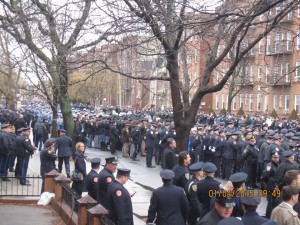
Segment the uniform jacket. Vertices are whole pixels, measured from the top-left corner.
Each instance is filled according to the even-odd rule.
[[[175,186],[171,184],[166,184],[161,187],[153,191],[148,212],[148,216],[147,223],[155,222],[156,225],[185,225],[187,220],[188,212],[188,202],[185,194],[183,189]],[[156,221],[155,219],[156,216]]]
[[[176,155],[175,150],[172,149],[168,147],[164,150],[163,155],[163,169],[168,169],[172,170],[173,168],[177,163],[177,159]]]
[[[27,155],[32,155],[34,153],[35,149],[32,145],[30,139],[24,135],[19,135],[21,136],[17,136],[16,141],[16,154],[22,157],[29,156]]]
[[[174,165],[173,171],[175,174],[175,176],[173,180],[173,184],[179,187],[185,188],[186,184],[189,180],[190,179],[190,175],[189,171],[187,167],[183,165],[176,165],[175,167]]]
[[[5,132],[2,132],[0,135],[0,153],[3,154],[8,154],[10,151],[11,144],[11,140],[9,134]]]
[[[300,221],[298,217],[298,213],[296,212],[291,208],[284,202],[283,202],[275,208],[272,212],[271,216],[271,220],[275,221],[277,224],[284,225],[299,225],[300,223]]]
[[[56,139],[56,144],[58,152],[58,157],[70,157],[72,153],[72,139],[68,136],[64,135],[59,137]]]
[[[55,169],[56,165],[55,166],[55,161],[57,157],[57,155],[49,153],[47,149],[48,148],[43,148],[40,153],[40,160],[41,164],[40,169],[40,174],[43,178],[45,175],[45,173],[49,173],[50,172],[54,169]]]
[[[108,169],[104,168],[100,171],[98,178],[98,187],[97,202],[99,203],[106,208],[107,208],[108,203],[107,193],[108,186],[109,187],[115,179],[114,175],[108,170]]]
[[[242,218],[242,220],[244,224],[245,225],[260,225],[264,223],[269,221],[269,220],[263,217],[259,216],[257,212],[255,211],[251,211],[253,212],[246,212]]]
[[[109,216],[112,221],[117,225],[133,225],[133,214],[131,198],[130,194],[124,186],[116,180],[114,180],[110,186],[109,186],[107,191],[108,197],[108,205],[107,209],[109,210]]]
[[[146,136],[146,148],[154,148],[154,144],[155,138],[156,134],[155,136],[155,131],[150,129],[148,131],[147,129]]]
[[[202,218],[197,224],[198,225],[217,225],[219,221],[223,220],[222,219],[217,213],[215,209],[214,209],[211,211]]]
[[[92,169],[88,174],[86,178],[86,188],[88,192],[89,197],[90,196],[96,200],[97,200],[97,196],[98,178],[99,174],[94,170]]]

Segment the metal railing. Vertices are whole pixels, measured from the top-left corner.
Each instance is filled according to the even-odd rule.
[[[0,196],[40,196],[41,192],[42,182],[42,177],[38,175],[27,175],[26,178],[28,185],[21,185],[19,179],[15,177],[8,177],[4,178],[9,180],[10,181],[5,181],[0,178]]]
[[[70,208],[70,211],[73,212],[78,213],[78,205],[77,200],[81,198],[82,197],[78,196],[74,190],[70,188],[68,184],[64,182],[62,182],[62,202],[66,203]]]

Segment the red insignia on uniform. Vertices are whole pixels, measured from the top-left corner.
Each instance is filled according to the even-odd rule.
[[[93,179],[93,183],[97,183],[98,181],[98,177],[94,177]]]
[[[116,196],[121,197],[122,195],[122,194],[121,190],[117,190],[116,192]]]
[[[109,185],[112,181],[112,178],[111,177],[108,177],[107,176],[106,181]]]

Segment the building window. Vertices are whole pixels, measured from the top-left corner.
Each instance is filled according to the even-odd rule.
[[[278,79],[279,69],[280,71],[280,66],[279,65],[275,65],[274,70],[273,74],[274,72],[274,83],[276,83]]]
[[[236,101],[236,97],[237,96],[233,97],[232,102],[232,109],[235,110],[236,110],[236,105],[237,107]]]
[[[243,102],[244,99],[244,95],[242,94],[240,94],[240,100],[239,105],[240,103],[239,107],[242,108],[243,108],[244,104],[244,100]]]
[[[292,38],[291,31],[288,31],[287,34],[287,44],[286,48],[287,46],[287,51],[291,51],[292,45]]]
[[[271,40],[270,35],[267,35],[267,38],[266,43],[267,41],[266,46],[266,54],[269,54],[270,52],[271,44]]]
[[[248,99],[248,94],[245,94],[245,102],[244,100],[246,107],[248,105],[248,101],[247,103]]]
[[[287,20],[292,20],[292,11],[290,11],[287,16]]]
[[[215,107],[217,111],[219,108],[219,107],[218,94],[217,96],[216,94],[216,104]]]
[[[268,83],[269,83],[269,65],[266,65],[265,79],[265,82]]]
[[[285,113],[288,113],[289,111],[289,95],[285,95]]]
[[[225,107],[225,103],[224,94],[222,94],[222,109],[226,108]]]
[[[278,104],[278,100],[277,95],[274,95],[273,98],[273,109],[277,110]]]
[[[260,40],[258,46],[258,51],[260,55],[262,52],[263,45],[262,40]]]
[[[299,109],[300,99],[300,95],[295,95],[295,104],[294,102],[296,112],[297,112],[298,115],[299,113]]]
[[[257,111],[261,111],[261,94],[258,94],[257,97]]]
[[[278,52],[279,48],[279,44],[280,36],[278,32],[275,34],[274,50],[276,52]]]
[[[285,35],[282,31],[281,36],[281,45],[283,46],[285,42]]]
[[[249,80],[252,84],[253,82],[253,65],[250,65],[250,69]]]
[[[290,65],[288,62],[286,65],[286,82],[290,82]]]
[[[249,94],[249,111],[253,111],[253,94]]]
[[[264,98],[264,111],[267,112],[268,110],[268,95],[265,95]]]
[[[295,75],[295,81],[300,81],[300,61],[298,61],[297,63],[296,61]]]
[[[258,71],[257,69],[258,73],[257,71],[258,75],[258,82],[262,81],[261,80],[261,74],[262,76],[261,72],[262,73],[261,69],[261,65],[258,65]]]
[[[282,106],[282,97],[284,96],[280,95],[279,98],[279,107],[281,110]]]
[[[300,50],[300,30],[297,30],[297,50]]]

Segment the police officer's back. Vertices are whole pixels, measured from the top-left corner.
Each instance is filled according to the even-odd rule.
[[[91,160],[91,165],[92,169],[91,170],[88,174],[86,178],[86,188],[88,192],[88,195],[97,200],[97,195],[98,189],[97,191],[98,185],[98,180],[100,165],[101,159],[99,158],[94,158],[92,159]]]

